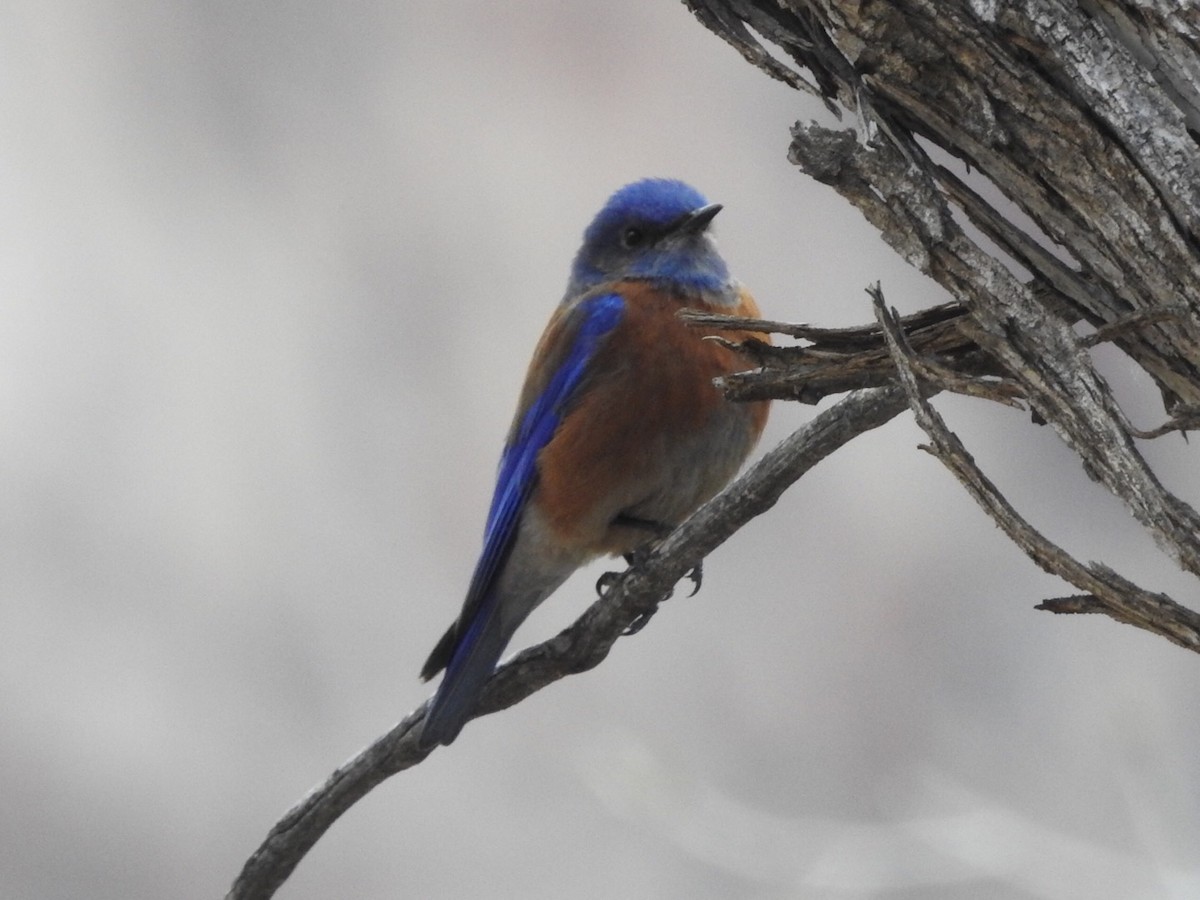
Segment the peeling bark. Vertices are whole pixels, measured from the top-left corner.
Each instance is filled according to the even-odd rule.
[[[828,102],[854,115],[858,128],[834,131],[814,124],[794,126],[790,160],[854,204],[897,252],[956,296],[968,314],[955,328],[998,366],[1000,373],[1078,455],[1085,471],[1115,494],[1176,564],[1200,577],[1200,515],[1165,489],[1138,450],[1137,439],[1195,426],[1200,408],[1200,143],[1200,11],[1165,2],[927,0],[791,0],[687,0],[703,22],[736,47],[752,35],[719,27],[721,22],[743,22],[784,50]],[[1160,387],[1167,422],[1159,429],[1134,429],[1090,359],[1089,325],[1111,340]],[[989,203],[958,173],[930,158],[931,145],[967,163],[1035,224],[1019,225],[1006,205]],[[984,249],[963,227],[964,217],[1027,269],[1031,279]]]

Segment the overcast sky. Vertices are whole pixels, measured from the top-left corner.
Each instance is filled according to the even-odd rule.
[[[477,552],[499,451],[532,345],[561,293],[582,229],[613,189],[644,175],[680,176],[724,206],[715,229],[728,262],[770,317],[845,326],[871,318],[864,286],[877,280],[905,313],[947,299],[895,257],[852,208],[787,164],[788,127],[797,120],[833,121],[817,102],[765,77],[672,2],[80,2],[15,0],[0,33],[0,888],[4,900],[218,898],[280,813],[429,694],[416,671],[459,607]],[[1131,900],[1199,895],[1200,671],[1192,654],[1101,617],[1055,618],[1031,609],[1040,599],[1074,592],[1021,557],[928,454],[907,415],[835,454],[708,560],[701,594],[672,602],[593,672],[561,682],[506,713],[470,724],[458,742],[380,788],[338,822],[280,892],[280,898],[807,898]],[[1196,608],[1197,592],[1053,436],[1018,412],[960,398],[938,398],[939,409],[1017,506],[1056,541]],[[518,634],[514,649],[554,634],[590,601],[599,565],[571,580]],[[1117,353],[1096,351],[1134,423],[1150,428],[1162,419],[1156,396]],[[1198,451],[1173,437],[1146,448],[1167,484],[1196,504]],[[776,405],[765,447],[814,414],[812,408]]]

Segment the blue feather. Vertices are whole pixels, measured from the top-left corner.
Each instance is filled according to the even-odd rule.
[[[664,282],[674,289],[695,292],[720,292],[728,287],[730,280],[728,269],[711,241],[701,233],[684,240],[673,240],[673,229],[684,217],[708,205],[705,197],[686,183],[669,179],[645,179],[626,186],[614,193],[585,231],[583,243],[573,263],[566,296],[572,297],[608,281],[624,278],[640,278]],[[645,239],[631,245],[626,238],[632,230]]]
[[[609,292],[583,300],[571,314],[577,321],[569,352],[524,415],[512,441],[504,449],[485,532],[484,548],[471,581],[462,617],[453,630],[454,644],[444,677],[426,719],[421,741],[425,746],[452,741],[471,712],[478,695],[510,636],[496,619],[496,581],[513,546],[526,503],[537,480],[537,456],[555,434],[602,341],[619,325],[625,310],[625,300]]]
[[[475,576],[484,575],[483,583],[477,586],[473,578],[471,593],[490,582],[514,537],[520,514],[536,480],[536,457],[553,436],[571,399],[600,343],[619,323],[625,308],[623,298],[616,294],[602,294],[583,301],[574,313],[580,320],[570,351],[525,414],[514,440],[503,450],[496,487],[488,517],[483,551]]]

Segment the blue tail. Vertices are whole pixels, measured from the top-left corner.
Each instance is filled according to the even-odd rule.
[[[500,616],[493,614],[482,615],[459,637],[456,623],[439,644],[439,648],[450,655],[445,675],[429,708],[418,743],[422,749],[430,749],[438,744],[449,745],[457,736],[474,711],[480,695],[511,636],[511,629],[503,627]]]

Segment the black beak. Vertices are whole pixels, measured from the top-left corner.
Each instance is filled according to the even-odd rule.
[[[713,219],[723,208],[721,204],[714,203],[696,209],[682,216],[675,224],[671,230],[675,232],[698,234],[704,231]]]

